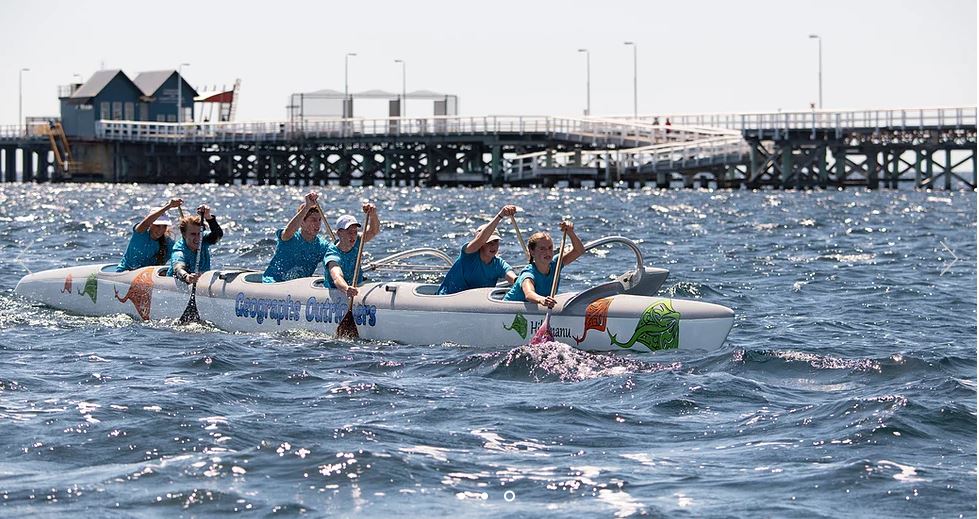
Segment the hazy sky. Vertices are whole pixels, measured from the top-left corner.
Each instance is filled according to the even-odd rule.
[[[817,99],[817,43],[806,36],[815,32],[823,37],[824,101],[825,108],[880,108],[975,105],[977,88],[976,0],[662,1],[494,1],[234,2],[33,1],[9,0],[0,3],[2,51],[0,60],[0,124],[16,124],[19,68],[24,67],[24,115],[58,115],[57,86],[71,82],[75,72],[87,79],[104,61],[106,68],[121,68],[133,77],[141,70],[175,69],[180,62],[190,62],[184,73],[191,85],[230,84],[242,78],[238,120],[282,120],[289,93],[329,88],[344,90],[344,53],[358,52],[350,61],[350,90],[401,90],[400,58],[406,60],[408,90],[425,89],[459,95],[461,115],[579,115],[585,107],[585,56],[576,49],[590,48],[592,112],[598,116],[633,112],[632,51],[623,41],[638,42],[640,113],[683,113],[802,110]],[[386,105],[358,103],[358,115],[375,116],[386,112]],[[409,105],[409,115],[424,115],[430,104]]]

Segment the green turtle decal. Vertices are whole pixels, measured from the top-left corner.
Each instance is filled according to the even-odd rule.
[[[679,330],[680,314],[672,308],[671,301],[665,300],[653,304],[645,309],[637,325],[633,335],[626,343],[616,342],[616,335],[608,332],[611,343],[624,349],[630,348],[638,341],[652,351],[668,349],[677,349],[679,345]]]
[[[517,314],[514,318],[510,326],[503,325],[504,330],[513,330],[520,335],[521,339],[526,339],[528,330],[528,322],[526,318],[521,314]]]
[[[96,303],[97,297],[97,288],[98,290],[97,276],[94,272],[87,277],[85,285],[83,289],[77,292],[80,295],[88,295],[91,299],[93,303]]]

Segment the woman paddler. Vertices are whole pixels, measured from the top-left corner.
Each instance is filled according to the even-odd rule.
[[[124,256],[116,268],[117,272],[133,270],[152,265],[164,265],[169,262],[174,242],[167,234],[172,223],[166,213],[169,209],[179,207],[184,203],[180,198],[170,199],[168,203],[150,213],[139,223],[133,227],[133,234],[128,245]]]
[[[550,235],[545,232],[538,232],[531,236],[528,242],[528,247],[531,258],[531,262],[522,270],[513,286],[503,299],[505,301],[528,301],[549,308],[553,308],[557,302],[550,295],[558,258],[554,253],[554,245]],[[563,221],[560,225],[562,232],[566,232],[572,243],[572,250],[564,254],[562,268],[570,264],[581,256],[584,252],[584,245],[574,231],[573,223],[569,221]]]
[[[354,297],[358,292],[356,288],[352,286],[355,267],[361,240],[366,244],[380,233],[380,224],[375,205],[371,203],[365,203],[361,206],[368,220],[368,227],[362,235],[359,231],[361,226],[353,215],[346,214],[339,217],[336,221],[337,242],[329,247],[323,259],[325,267],[325,282],[328,287],[340,289],[345,292],[347,296]],[[357,281],[358,286],[363,280],[363,273],[360,271]]]
[[[476,229],[474,238],[461,248],[460,254],[446,275],[438,290],[438,295],[445,295],[475,288],[494,287],[500,278],[505,278],[509,283],[513,283],[517,277],[512,268],[506,261],[497,256],[499,249],[501,238],[495,231],[501,219],[513,216],[517,209],[515,205],[506,205],[501,208],[499,212],[493,219]]]
[[[277,242],[275,252],[263,276],[263,283],[272,283],[312,276],[320,262],[332,244],[329,240],[319,234],[323,217],[317,203],[318,194],[309,191],[305,196],[302,204],[284,229],[280,229],[276,232]]]
[[[223,236],[223,232],[218,224],[216,217],[212,215],[208,206],[202,205],[197,209],[198,215],[188,215],[180,219],[181,237],[174,246],[169,269],[166,275],[175,277],[186,283],[191,284],[196,282],[202,273],[211,269],[209,248],[220,240]],[[209,232],[202,237],[201,214],[209,227]],[[196,270],[198,253],[202,254],[198,268]]]

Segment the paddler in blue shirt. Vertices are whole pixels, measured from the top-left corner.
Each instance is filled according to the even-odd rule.
[[[174,242],[168,235],[169,228],[172,224],[166,213],[169,209],[179,207],[184,203],[180,198],[172,199],[166,204],[150,213],[139,223],[133,227],[133,233],[124,256],[116,268],[117,272],[133,270],[152,265],[164,265],[169,262]]]
[[[318,194],[311,192],[305,195],[303,203],[284,229],[280,229],[276,232],[277,242],[275,252],[263,276],[263,283],[273,283],[311,276],[331,245],[330,241],[319,234],[323,217],[317,204]]]
[[[558,258],[554,253],[553,241],[547,232],[537,232],[528,241],[528,247],[531,257],[531,262],[522,270],[513,286],[503,299],[505,301],[528,301],[549,308],[553,308],[557,302],[550,295]],[[584,253],[584,245],[574,231],[573,224],[569,221],[563,221],[560,225],[562,232],[567,232],[572,244],[572,249],[563,256],[562,268],[573,262]]]
[[[502,219],[513,216],[517,209],[515,205],[505,205],[493,219],[476,229],[475,237],[463,247],[458,258],[447,273],[438,290],[438,295],[445,295],[475,288],[494,287],[500,278],[505,278],[509,283],[513,283],[517,277],[512,268],[506,261],[497,256],[499,249],[501,238],[496,232],[496,227]]]
[[[195,283],[199,278],[201,273],[211,269],[209,248],[220,240],[223,236],[223,232],[218,224],[216,217],[211,214],[209,206],[203,205],[198,208],[198,215],[189,215],[181,218],[179,226],[181,231],[181,237],[174,246],[169,269],[166,275],[175,277],[188,284]],[[201,224],[201,214],[206,222],[210,230],[202,239]],[[199,267],[195,272],[198,253],[202,254]]]
[[[331,288],[337,288],[343,291],[350,297],[356,296],[358,292],[356,288],[352,286],[357,255],[361,239],[366,244],[380,233],[380,222],[377,215],[376,207],[371,203],[364,203],[362,207],[369,224],[367,229],[361,237],[359,231],[361,226],[353,215],[346,214],[339,217],[336,222],[337,243],[331,245],[324,257],[325,273],[325,283]],[[363,272],[360,271],[357,282],[358,286],[363,280]]]

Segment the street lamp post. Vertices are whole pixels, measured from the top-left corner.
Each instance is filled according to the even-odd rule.
[[[627,41],[623,44],[633,47],[634,67],[634,111],[634,118],[638,119],[638,107],[637,70],[637,44],[631,41]]]
[[[177,88],[178,92],[177,109],[177,122],[182,124],[183,120],[182,93],[182,85],[183,81],[182,76],[182,67],[191,65],[188,63],[181,63],[178,67]]]
[[[400,106],[399,105],[400,116],[403,117],[406,115],[406,65],[404,60],[400,59],[395,59],[394,62],[401,64],[402,72],[402,96]]]
[[[816,34],[810,34],[809,37],[811,39],[816,39],[818,44],[818,95],[819,107],[821,111],[823,108],[822,77],[822,54],[821,37]]]
[[[18,74],[19,78],[18,85],[18,89],[19,93],[18,98],[18,121],[17,123],[19,127],[23,124],[22,107],[22,77],[24,72],[28,72],[31,70],[28,68],[21,68]],[[25,128],[25,134],[26,132],[26,126]]]
[[[349,57],[354,57],[358,55],[355,53],[346,53],[344,58],[345,64],[345,82],[343,114],[344,118],[348,118],[351,114],[348,113],[347,108],[349,93],[348,72],[349,70]]]
[[[585,53],[586,57],[586,105],[585,116],[591,116],[590,103],[590,53],[588,49],[578,49],[578,53]]]

